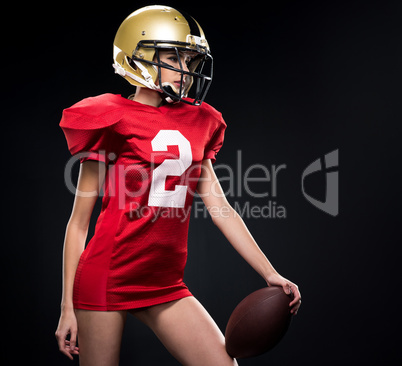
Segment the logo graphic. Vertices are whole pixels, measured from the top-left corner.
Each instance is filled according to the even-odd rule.
[[[339,163],[338,149],[337,149],[325,155],[324,161],[326,176],[326,192],[325,201],[323,202],[312,197],[305,192],[304,182],[305,178],[315,172],[323,170],[321,160],[320,158],[311,163],[303,172],[302,177],[302,192],[305,198],[313,205],[319,209],[333,216],[337,216],[339,212],[339,176],[338,169],[333,169],[338,167]]]

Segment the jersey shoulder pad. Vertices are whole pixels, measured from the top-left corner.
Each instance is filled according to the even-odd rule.
[[[114,124],[119,121],[124,110],[127,105],[124,98],[119,95],[109,94],[110,93],[92,97],[86,98],[68,108],[63,111],[63,116],[60,125],[61,127],[76,128],[80,129],[84,127],[87,129],[95,129],[107,127]]]

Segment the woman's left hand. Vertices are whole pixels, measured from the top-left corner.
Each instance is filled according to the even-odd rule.
[[[301,295],[297,285],[288,280],[280,275],[276,273],[269,276],[267,280],[268,286],[281,286],[286,294],[288,295],[292,293],[294,297],[293,298],[289,305],[291,308],[291,314],[296,315],[300,307],[301,303]]]

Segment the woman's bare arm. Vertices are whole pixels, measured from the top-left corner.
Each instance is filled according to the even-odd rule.
[[[257,244],[249,231],[240,215],[232,208],[226,198],[214,171],[211,161],[208,159],[203,161],[201,174],[197,189],[198,194],[200,195],[211,216],[214,223],[220,230],[239,254],[262,276],[269,285],[275,285],[282,286],[286,293],[293,292],[294,298],[290,305],[292,308],[292,313],[296,313],[300,305],[300,301],[301,297],[297,285],[279,275]]]
[[[63,285],[61,305],[61,314],[58,327],[56,331],[56,337],[58,341],[60,351],[72,359],[71,354],[78,354],[76,347],[77,327],[73,306],[73,287],[75,275],[79,260],[85,246],[91,215],[96,201],[103,183],[106,169],[105,164],[93,161],[87,161],[80,164],[80,169],[77,186],[77,190],[71,215],[66,228],[63,255]],[[70,332],[70,342],[66,342],[66,337]]]

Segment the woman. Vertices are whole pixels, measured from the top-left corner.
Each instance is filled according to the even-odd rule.
[[[282,286],[286,293],[293,292],[294,298],[290,305],[291,313],[296,314],[300,304],[300,294],[296,285],[278,274],[257,245],[241,219],[227,201],[214,172],[212,165],[222,144],[226,125],[220,113],[203,102],[212,78],[212,59],[203,31],[193,18],[170,7],[149,6],[132,13],[120,26],[114,42],[115,71],[137,87],[135,95],[126,99],[118,95],[106,94],[84,100],[65,110],[60,124],[66,136],[69,148],[73,155],[81,153],[81,164],[73,210],[66,231],[63,260],[63,291],[59,324],[56,333],[60,351],[72,359],[72,355],[79,354],[81,365],[118,365],[122,333],[127,314],[132,314],[150,327],[175,358],[184,365],[237,365],[236,361],[226,353],[223,335],[213,320],[183,282],[183,273],[186,260],[189,214],[195,191],[201,196],[214,222],[241,256],[271,285]],[[104,190],[101,213],[98,218],[94,236],[84,251],[89,222],[95,202],[102,186]],[[186,97],[193,83],[196,89],[193,99]]]

